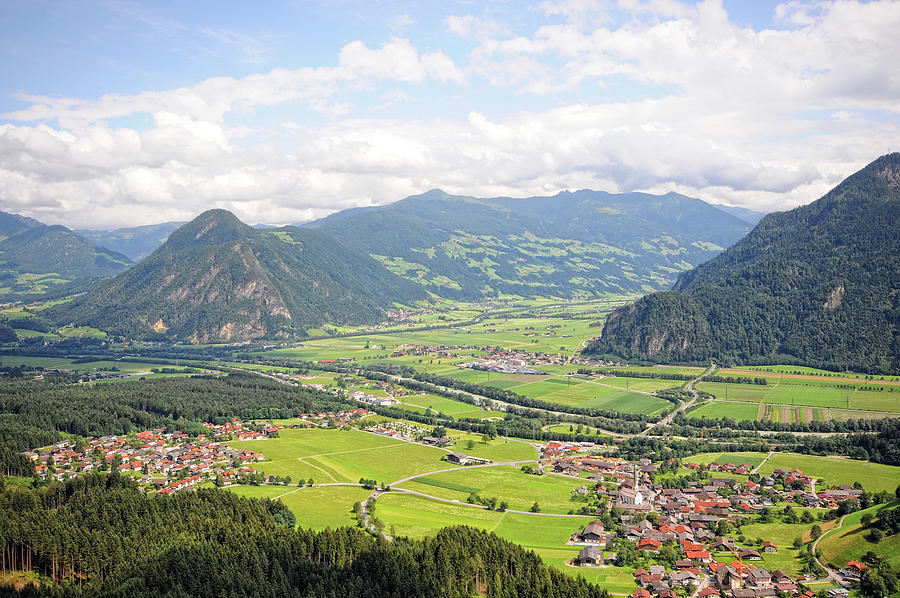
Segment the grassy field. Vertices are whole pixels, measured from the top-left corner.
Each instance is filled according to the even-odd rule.
[[[253,498],[278,498],[294,513],[299,527],[319,530],[328,527],[354,526],[355,522],[351,508],[356,501],[363,502],[372,492],[361,487],[343,486],[330,486],[301,488],[286,486],[235,486],[228,489],[240,495]]]
[[[762,366],[739,366],[734,368],[719,370],[726,373],[738,372],[742,375],[747,375],[747,370],[751,371],[753,376],[764,375],[771,373],[789,375],[807,375],[834,378],[862,380],[893,381],[900,381],[900,376],[882,375],[871,375],[853,372],[837,372],[804,366],[784,365],[766,365]]]
[[[767,475],[775,469],[791,470],[795,467],[818,479],[817,488],[831,485],[850,484],[860,480],[866,491],[873,492],[884,490],[893,492],[900,482],[900,467],[846,459],[805,455],[793,453],[775,453],[760,469],[760,474]]]
[[[386,523],[386,532],[392,535],[419,538],[434,534],[440,529],[449,525],[466,525],[487,530],[493,529],[501,517],[502,513],[460,505],[455,505],[427,499],[423,497],[395,492],[391,492],[381,496],[377,501],[376,516]]]
[[[459,505],[448,504],[413,495],[390,493],[379,498],[376,513],[386,524],[388,533],[416,538],[432,535],[446,525],[468,525],[489,531],[532,550],[548,563],[571,575],[581,575],[615,593],[629,593],[634,590],[633,570],[612,567],[600,569],[570,567],[564,563],[576,556],[581,548],[564,545],[573,532],[583,528],[589,520],[585,518],[545,517],[512,513],[503,513]]]
[[[485,443],[481,435],[464,433],[449,429],[448,436],[454,439],[456,444],[450,448],[455,451],[459,451],[471,456],[489,459],[495,462],[512,461],[520,461],[537,459],[538,455],[537,450],[525,441],[505,438],[496,438]]]
[[[584,484],[584,480],[567,478],[553,475],[534,476],[523,473],[517,467],[505,466],[487,468],[463,469],[432,475],[403,483],[402,487],[438,497],[465,501],[471,492],[486,498],[495,497],[500,501],[506,501],[511,509],[528,511],[535,502],[539,502],[542,512],[559,513],[566,513],[570,510],[580,508],[583,503],[572,500],[572,490]]]
[[[862,515],[868,513],[875,515],[881,510],[887,508],[896,508],[900,505],[900,501],[893,502],[873,507],[847,516],[842,527],[826,533],[817,545],[822,554],[822,560],[827,563],[832,563],[839,567],[844,566],[850,560],[860,560],[867,551],[872,551],[889,562],[895,569],[900,566],[900,534],[890,535],[877,544],[869,542],[865,537],[868,533],[861,524]]]
[[[802,537],[809,532],[813,524],[804,523],[790,524],[777,522],[768,524],[758,523],[741,526],[741,533],[749,539],[761,538],[765,541],[771,541],[777,544],[778,548],[777,552],[773,554],[761,553],[763,558],[762,564],[754,563],[758,566],[771,570],[780,569],[790,574],[800,574],[803,564],[797,557],[805,547],[798,549],[792,548],[795,538]],[[729,552],[723,554],[722,561],[727,562],[734,560],[734,555]]]
[[[731,418],[737,420],[754,420],[758,419],[760,408],[759,404],[751,403],[726,402],[714,400],[706,403],[696,409],[689,412],[689,417],[701,418],[703,417],[716,418]]]
[[[442,413],[455,419],[462,418],[472,418],[483,419],[499,416],[496,412],[482,410],[482,408],[466,403],[433,394],[411,395],[397,398],[401,402],[399,407],[418,413],[423,413],[428,409]]]
[[[769,381],[767,385],[703,382],[698,384],[697,388],[726,401],[815,407],[837,409],[861,410],[900,413],[900,386],[893,384],[854,383],[850,380],[811,377],[787,377],[776,374],[765,375]],[[755,375],[760,373],[738,370],[728,370],[720,374]]]
[[[255,464],[255,468],[267,474],[288,475],[294,480],[313,478],[318,482],[357,482],[360,478],[375,479],[381,482],[388,483],[411,474],[441,469],[447,465],[440,460],[447,452],[438,449],[391,439],[355,430],[281,430],[279,438],[258,441],[228,442],[231,446],[263,453],[268,460]]]

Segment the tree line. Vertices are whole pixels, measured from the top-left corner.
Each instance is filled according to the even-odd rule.
[[[405,596],[468,597],[477,594],[492,597],[540,597],[609,598],[606,591],[580,578],[571,577],[542,562],[535,553],[481,530],[465,527],[446,527],[434,537],[416,541],[402,538],[389,542],[353,528],[328,529],[319,532],[294,528],[290,512],[278,501],[247,499],[214,488],[170,495],[148,495],[137,491],[132,482],[117,474],[94,475],[30,490],[13,487],[0,488],[0,553],[4,570],[33,570],[45,576],[39,588],[28,586],[16,596],[55,596],[66,597],[123,596],[163,598],[236,596],[261,597]]]

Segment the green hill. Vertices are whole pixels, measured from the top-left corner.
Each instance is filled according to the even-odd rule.
[[[109,249],[122,253],[136,262],[141,260],[150,254],[164,243],[172,232],[185,223],[183,222],[167,222],[159,224],[109,230],[76,230],[79,235]]]
[[[609,316],[601,337],[587,347],[586,352],[665,361],[699,362],[714,359],[723,363],[800,363],[828,369],[880,372],[900,372],[900,160],[900,153],[886,155],[853,175],[817,201],[790,211],[767,215],[750,234],[716,258],[680,276],[673,292],[651,294]]]
[[[304,336],[307,329],[327,323],[354,324],[375,321],[395,302],[410,303],[427,297],[420,288],[388,272],[374,260],[358,253],[323,232],[290,228],[255,230],[224,210],[210,210],[172,233],[166,243],[136,266],[70,302],[48,310],[47,315],[60,322],[87,325],[130,337],[159,337],[196,342]]]
[[[473,299],[502,292],[526,295],[565,296],[587,293],[629,293],[669,288],[679,273],[713,256],[748,232],[751,225],[704,202],[672,193],[662,196],[633,193],[616,195],[586,190],[547,197],[482,199],[451,195],[435,190],[385,206],[347,210],[304,226],[327,231],[385,264],[390,270],[438,294],[457,299]]]
[[[0,300],[7,301],[39,298],[51,293],[60,293],[102,278],[113,276],[131,265],[131,261],[126,256],[109,250],[81,237],[67,228],[59,225],[47,226],[29,218],[0,212]]]

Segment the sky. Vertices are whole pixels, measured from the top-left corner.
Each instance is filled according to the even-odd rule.
[[[638,0],[432,1],[274,0],[259,4],[244,1],[0,0],[0,209],[75,228],[115,228],[189,219],[209,208],[226,208],[248,223],[281,224],[308,221],[341,209],[388,203],[435,188],[461,195],[526,197],[587,188],[615,192],[683,193],[706,201],[763,211],[784,210],[811,202],[869,162],[900,147],[900,0],[862,1],[838,0]]]

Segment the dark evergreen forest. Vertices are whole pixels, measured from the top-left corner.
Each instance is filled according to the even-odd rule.
[[[464,527],[443,528],[434,538],[417,541],[399,539],[389,543],[352,527],[318,532],[294,528],[292,514],[278,502],[245,499],[228,492],[213,489],[170,495],[147,495],[137,491],[126,478],[114,474],[89,476],[28,491],[14,486],[0,489],[0,569],[35,569],[55,583],[27,587],[21,592],[0,588],[0,595],[79,597],[303,597],[367,596],[376,597],[468,597],[479,594],[491,597],[578,598],[608,598],[606,591],[579,578],[573,578],[543,563],[536,554],[481,530]]]

